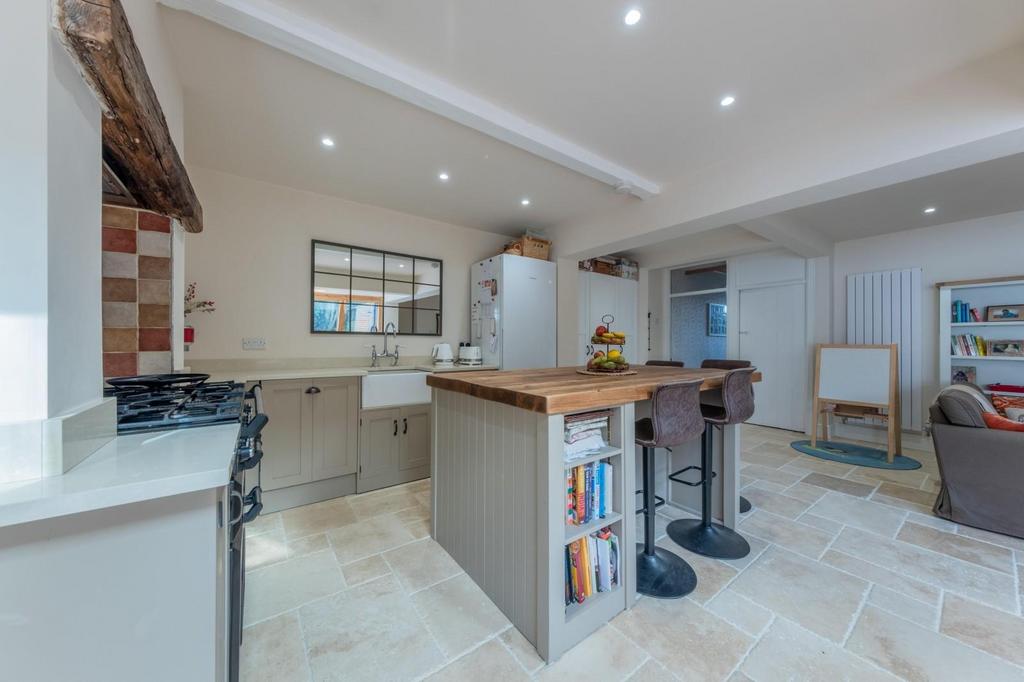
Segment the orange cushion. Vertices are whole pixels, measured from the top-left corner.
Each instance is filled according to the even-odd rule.
[[[993,405],[999,413],[1005,416],[1007,408],[1024,408],[1024,396],[1019,397],[1013,396],[992,396],[991,401]]]
[[[1024,432],[1024,423],[1019,422],[991,413],[983,413],[982,416],[987,427],[993,429]]]

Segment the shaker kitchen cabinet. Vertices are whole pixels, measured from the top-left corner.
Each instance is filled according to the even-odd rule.
[[[357,491],[362,492],[426,478],[430,469],[430,429],[429,420],[430,404],[394,408],[363,410],[360,415],[359,472],[357,479]]]
[[[579,361],[584,364],[590,356],[591,338],[596,326],[603,324],[603,317],[610,314],[615,318],[611,326],[615,330],[627,333],[627,344],[623,351],[632,363],[638,359],[637,351],[641,342],[637,334],[638,281],[587,271],[578,271],[578,345]],[[603,346],[596,347],[603,350]]]
[[[266,380],[261,382],[263,403],[269,422],[262,435],[264,454],[260,473],[261,485],[265,493],[265,508],[281,509],[354,492],[354,479],[358,460],[359,377],[337,377],[293,380]],[[288,488],[288,493],[274,493]]]

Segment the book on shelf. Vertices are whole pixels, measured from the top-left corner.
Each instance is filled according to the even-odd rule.
[[[597,411],[570,415],[565,418],[564,435],[564,452],[566,460],[579,459],[598,452],[607,446],[606,435],[608,433],[611,414],[610,410]]]
[[[988,355],[988,350],[986,340],[978,335],[970,334],[962,334],[952,336],[951,351],[954,356],[965,357],[979,357]]]
[[[568,469],[566,475],[566,522],[570,525],[583,525],[599,518],[604,518],[613,506],[612,499],[614,471],[613,467],[608,461],[596,461]]]
[[[952,322],[956,323],[982,322],[980,311],[976,308],[972,308],[968,302],[957,300],[952,303]]]
[[[618,585],[620,573],[620,550],[618,537],[608,526],[568,544],[565,548],[565,604],[582,603],[597,593],[610,591]]]

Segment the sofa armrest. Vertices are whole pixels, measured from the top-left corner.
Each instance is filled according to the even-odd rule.
[[[1024,495],[1024,433],[982,428],[963,427],[946,424],[933,424],[932,435],[943,485],[935,511],[940,515],[959,523],[1024,538],[1024,515],[1022,511]]]

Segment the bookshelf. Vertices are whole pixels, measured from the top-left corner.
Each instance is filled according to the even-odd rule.
[[[1024,357],[991,355],[977,356],[954,353],[951,342],[954,337],[965,334],[981,337],[988,342],[995,340],[1024,340],[1024,320],[1003,322],[975,321],[953,322],[952,305],[957,300],[967,302],[969,308],[976,308],[983,318],[988,306],[1024,304],[1024,275],[1013,278],[998,278],[941,283],[937,284],[939,299],[938,332],[939,369],[938,380],[940,386],[950,385],[953,367],[969,367],[974,372],[975,382],[983,388],[988,384],[999,383],[1024,385]]]

